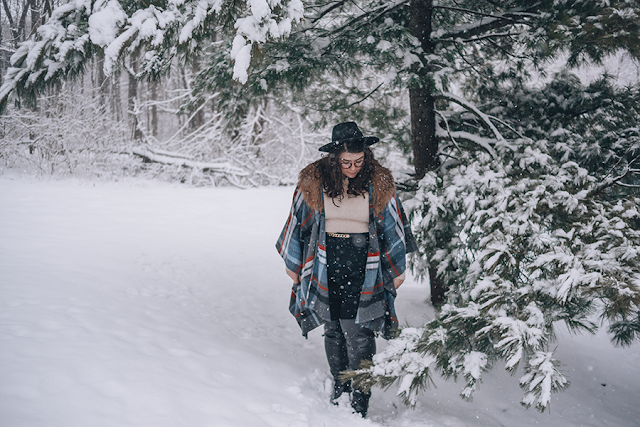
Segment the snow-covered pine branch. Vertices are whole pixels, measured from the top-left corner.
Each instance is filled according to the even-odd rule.
[[[36,36],[22,43],[10,59],[11,67],[7,69],[3,85],[0,89],[0,113],[5,109],[9,96],[13,94],[17,102],[19,97],[29,102],[34,102],[37,94],[43,92],[45,86],[50,86],[54,80],[75,76],[82,71],[91,53],[91,45],[86,28],[86,23],[90,14],[90,3],[79,0],[70,2],[55,9],[46,24],[39,27]]]
[[[122,56],[142,47],[146,52],[143,63],[144,73],[156,76],[164,72],[173,57],[179,54],[188,55],[198,48],[199,41],[211,35],[212,27],[235,26],[237,33],[232,50],[228,53],[235,60],[234,75],[240,82],[245,83],[253,44],[266,42],[267,38],[278,38],[289,34],[293,24],[302,18],[303,8],[300,0],[271,1],[253,0],[246,11],[236,15],[233,0],[169,0],[163,8],[153,4],[127,14],[128,5],[117,0],[74,0],[55,9],[47,22],[38,28],[36,35],[22,44],[12,57],[0,94],[0,111],[4,110],[11,95],[32,100],[55,82],[82,72],[88,59],[98,50],[104,54],[104,73],[109,76]]]
[[[384,351],[375,355],[372,363],[364,363],[360,370],[345,373],[344,380],[351,380],[365,391],[376,385],[386,389],[397,383],[399,388],[397,394],[408,406],[415,406],[417,397],[419,392],[429,388],[432,384],[430,367],[435,364],[435,359],[432,355],[418,350],[417,346],[424,332],[423,328],[404,328],[398,337],[390,341]]]
[[[525,391],[525,395],[522,400],[521,404],[527,408],[534,406],[542,412],[550,408],[551,392],[563,391],[569,387],[570,383],[558,369],[558,361],[552,358],[553,352],[537,352],[534,357],[530,359],[529,364],[525,370],[525,374],[520,380],[520,386]]]

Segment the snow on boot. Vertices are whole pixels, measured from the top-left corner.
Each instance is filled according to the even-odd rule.
[[[351,405],[355,412],[360,414],[364,418],[367,414],[371,392],[365,393],[358,389],[354,389],[352,395],[352,401]]]
[[[334,381],[334,388],[333,395],[331,399],[331,403],[335,405],[339,405],[338,399],[345,393],[351,393],[352,389],[351,388],[351,381],[347,381],[345,384],[340,381]]]

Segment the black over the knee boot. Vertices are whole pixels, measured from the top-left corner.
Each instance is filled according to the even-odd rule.
[[[362,360],[371,360],[376,351],[375,335],[373,331],[356,323],[354,319],[341,319],[341,326],[345,336],[350,369],[355,370],[359,368]],[[369,400],[371,395],[370,391],[366,393],[354,387],[352,395],[352,406],[355,411],[365,417],[368,410]]]
[[[357,388],[353,390],[352,396],[352,400],[351,405],[355,412],[360,414],[364,418],[367,414],[371,392],[365,393]]]
[[[324,336],[325,346],[325,350],[331,373],[334,380],[334,389],[331,400],[332,403],[337,404],[336,400],[345,392],[351,392],[351,388],[350,381],[344,382],[340,379],[340,373],[348,368],[349,364],[346,343],[340,324],[340,320],[335,320],[324,324],[325,332]]]

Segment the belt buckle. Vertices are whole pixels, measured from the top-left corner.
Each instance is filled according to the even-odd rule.
[[[342,233],[336,233],[331,232],[327,233],[329,236],[339,238],[350,238],[350,234]]]

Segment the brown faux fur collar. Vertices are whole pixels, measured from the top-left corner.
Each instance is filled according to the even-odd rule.
[[[320,173],[318,170],[318,163],[322,160],[318,160],[310,164],[300,171],[298,185],[302,193],[304,199],[308,206],[317,211],[322,210],[322,195],[323,187]],[[374,160],[374,172],[372,178],[373,195],[372,196],[374,213],[377,215],[383,210],[393,196],[395,191],[395,184],[391,172]]]

